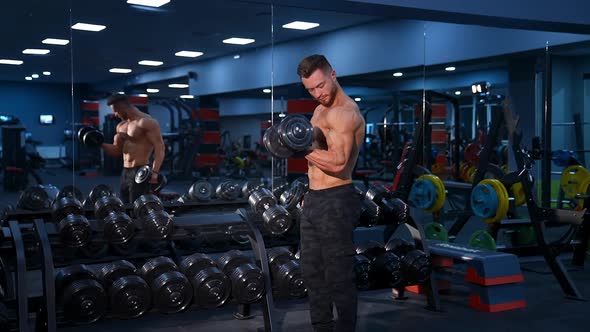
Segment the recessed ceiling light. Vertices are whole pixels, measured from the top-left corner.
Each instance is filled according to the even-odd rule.
[[[37,74],[32,74],[31,77],[35,79],[39,78],[39,75]]]
[[[455,91],[455,95],[461,95],[461,91]]]
[[[141,60],[143,61],[139,61],[138,64],[148,66],[159,66],[163,64],[164,63],[160,61],[146,60]]]
[[[120,92],[117,92],[117,94],[124,94],[126,93],[122,91],[118,91]]]
[[[355,100],[353,101],[360,102],[361,100],[361,98],[357,97],[353,99]]]
[[[306,30],[314,28],[319,26],[319,23],[307,22],[299,21],[295,21],[290,23],[289,23],[282,26],[283,28],[301,30]]]
[[[145,6],[152,7],[160,7],[170,2],[170,0],[127,0],[128,4]]]
[[[402,77],[403,75],[403,73],[401,72],[397,72],[393,73],[393,76],[396,77]]]
[[[445,70],[448,71],[454,71],[457,69],[453,66],[448,66],[450,67],[446,67]]]
[[[268,93],[266,94],[271,93],[271,89],[263,89],[263,91],[262,89],[263,93]]]
[[[174,84],[169,84],[168,87],[171,88],[188,88],[189,86],[188,84],[184,84],[172,83]]]
[[[77,30],[88,31],[97,32],[105,29],[107,27],[103,25],[99,25],[84,23],[76,23],[70,28]]]
[[[235,60],[240,59],[240,55],[235,55],[234,54],[233,59],[237,59]]]
[[[23,61],[19,60],[4,59],[0,59],[0,64],[15,65],[22,65],[23,63]]]
[[[141,97],[148,97],[148,95],[146,94],[139,94],[136,96]]]
[[[194,96],[192,95],[181,95],[180,98],[185,99],[194,99]]]
[[[124,74],[132,72],[132,70],[131,69],[121,68],[113,68],[109,69],[109,72],[114,73],[119,73]]]
[[[43,75],[48,76],[52,75],[50,74],[52,73],[48,71],[44,71],[43,74]]]
[[[24,54],[42,55],[44,55],[50,53],[50,50],[44,49],[26,49],[21,52]]]
[[[176,52],[175,55],[181,57],[197,57],[203,55],[203,52],[193,51],[178,51],[180,52]]]
[[[151,93],[158,93],[159,91],[159,89],[148,88],[147,87],[146,92]]]
[[[25,77],[25,80],[29,80],[27,81],[33,80],[33,78],[29,76]]]
[[[65,45],[69,44],[69,40],[63,39],[49,38],[47,38],[42,41],[43,44],[56,45]]]
[[[255,40],[254,39],[244,38],[243,38],[234,37],[230,38],[223,40],[223,43],[230,44],[240,45],[244,45],[249,44],[255,42]]]

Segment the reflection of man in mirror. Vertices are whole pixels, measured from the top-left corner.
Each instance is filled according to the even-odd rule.
[[[343,90],[336,79],[336,73],[323,55],[312,55],[302,60],[299,65],[297,71],[307,91],[320,103],[314,111],[311,122],[314,127],[314,150],[305,156],[308,162],[309,192],[304,196],[303,213],[300,224],[301,250],[301,265],[304,278],[309,294],[311,323],[316,331],[353,331],[356,325],[357,303],[356,287],[353,276],[353,265],[355,252],[353,240],[353,230],[360,217],[361,200],[352,183],[352,172],[357,160],[360,148],[364,141],[365,123],[357,105]],[[332,305],[337,309],[338,320],[334,323]]]
[[[132,202],[141,195],[149,193],[149,184],[137,184],[134,180],[137,169],[144,165],[148,165],[153,151],[154,156],[152,166],[152,177],[149,183],[157,183],[157,179],[165,154],[165,147],[161,133],[159,123],[149,115],[141,111],[131,104],[127,96],[122,94],[116,94],[111,96],[107,100],[107,105],[109,105],[116,116],[122,120],[116,127],[116,133],[113,140],[113,144],[101,144],[103,149],[107,154],[117,157],[123,155],[123,168],[121,176],[120,189],[120,195],[123,202]]]

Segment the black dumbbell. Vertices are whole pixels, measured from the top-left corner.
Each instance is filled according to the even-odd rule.
[[[160,199],[156,196],[152,194],[146,194],[137,198],[134,202],[134,213],[135,217],[140,219],[143,226],[147,234],[157,239],[165,240],[171,236],[174,230],[173,220],[167,212],[163,210],[163,205]]]
[[[100,147],[103,142],[104,144],[104,137],[103,133],[92,127],[85,126],[78,129],[78,140],[83,144],[88,147],[92,148],[96,148]]]
[[[280,159],[284,159],[292,157],[296,154],[300,154],[310,150],[314,139],[314,129],[310,122],[305,116],[298,115],[286,116],[278,125],[272,126],[266,130],[263,136],[263,142],[267,150],[275,157]]]
[[[290,185],[288,181],[284,178],[275,178],[272,184],[272,192],[275,197],[278,201],[283,193],[284,192],[290,188]]]
[[[395,253],[401,260],[402,268],[407,284],[420,284],[429,280],[432,269],[432,265],[429,256],[425,254],[422,250],[416,249],[412,243],[400,238],[394,238],[389,240],[385,247],[386,251]]]
[[[373,284],[372,279],[373,275],[371,263],[367,257],[363,255],[358,254],[354,256],[354,263],[353,267],[356,287],[360,290],[367,290],[372,288]]]
[[[85,207],[93,208],[97,200],[102,197],[107,196],[115,196],[115,194],[113,190],[107,185],[103,184],[99,184],[92,189],[87,197],[84,202],[83,205]]]
[[[137,318],[141,316],[151,308],[151,292],[150,288],[143,278],[137,275],[136,267],[128,261],[124,260],[109,263],[101,268],[101,279],[105,288],[107,291],[112,314],[118,318],[125,319]]]
[[[398,224],[407,222],[409,217],[409,206],[398,198],[394,198],[388,190],[383,185],[375,185],[370,187],[365,194],[366,199],[373,202],[378,205],[381,209],[384,222],[391,224]]]
[[[395,253],[388,251],[383,247],[376,246],[365,249],[361,248],[357,249],[357,254],[361,254],[368,258],[372,266],[372,273],[371,279],[378,287],[385,287],[398,288],[404,286],[405,282],[401,264],[401,260]]]
[[[298,179],[293,181],[289,187],[289,188],[282,192],[279,200],[281,205],[283,206],[290,212],[296,209],[302,200],[305,194],[308,190],[308,187],[304,181]]]
[[[213,195],[213,187],[208,181],[200,180],[192,184],[188,192],[188,196],[190,200],[202,201],[203,202],[210,201]]]
[[[293,220],[289,213],[283,206],[277,205],[276,198],[269,189],[261,188],[252,193],[248,199],[248,201],[254,212],[260,215],[261,213],[265,229],[274,235],[282,235],[288,232],[293,227]]]
[[[371,227],[378,224],[382,221],[382,214],[380,206],[372,201],[365,199],[362,200],[360,219],[359,217],[359,224],[364,227]]]
[[[274,282],[277,284],[280,294],[293,298],[301,298],[307,296],[307,289],[305,286],[301,271],[300,263],[288,249],[283,247],[276,247],[268,250],[268,259]]]
[[[62,197],[54,202],[52,209],[52,216],[54,221],[58,223],[58,230],[61,238],[61,242],[66,246],[71,247],[82,247],[91,241],[92,230],[89,222],[83,214],[83,208],[81,202],[72,197]]]
[[[233,250],[226,253],[219,258],[218,265],[221,270],[229,277],[232,285],[232,289],[231,293],[233,298],[240,304],[249,304],[257,302],[266,294],[264,275],[258,266],[254,265],[252,260],[244,255],[238,250]]]
[[[82,192],[76,187],[72,185],[66,185],[60,190],[55,198],[55,202],[61,198],[66,197],[71,197],[76,199],[81,202],[84,200],[84,196]]]
[[[168,257],[161,256],[146,261],[140,270],[139,274],[146,280],[151,287],[152,291],[152,296],[154,307],[159,311],[163,313],[174,313],[179,312],[187,308],[191,303],[193,296],[193,290],[190,282],[185,275],[180,272],[176,264]]]
[[[259,189],[259,188],[266,187],[261,179],[250,179],[242,184],[242,197],[246,198],[246,199],[250,196],[252,192]]]
[[[134,237],[135,225],[131,218],[127,214],[123,203],[117,196],[102,196],[95,201],[94,208],[94,212],[96,219],[102,221],[103,225],[103,236],[109,243],[116,244],[120,244],[128,242]]]
[[[66,320],[77,323],[91,323],[96,321],[102,317],[106,310],[107,299],[105,291],[103,287],[99,282],[95,274],[86,265],[72,265],[63,269],[58,272],[55,279],[56,287],[56,295],[58,298],[58,303],[62,306]]]
[[[144,165],[139,168],[136,172],[134,180],[137,184],[142,184],[149,183],[151,179],[152,175],[152,170],[150,166]],[[166,176],[158,173],[157,182],[153,184],[150,183],[150,190],[154,192],[158,192],[167,184],[167,180]]]
[[[238,183],[231,181],[224,181],[219,183],[215,191],[216,197],[223,200],[232,201],[238,198],[240,194],[240,188]]]
[[[194,302],[197,307],[205,309],[219,307],[226,303],[231,293],[231,283],[228,277],[221,271],[213,260],[206,254],[196,253],[183,259],[180,265],[181,270],[188,278],[191,282],[194,294],[193,295]]]
[[[34,211],[38,211],[49,207],[51,200],[47,192],[42,185],[34,185],[26,188],[20,195],[15,206],[19,209]]]

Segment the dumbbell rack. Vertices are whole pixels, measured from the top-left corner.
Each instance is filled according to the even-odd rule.
[[[427,255],[429,255],[428,243],[427,243],[423,227],[418,223],[417,223],[410,217],[406,223],[398,224],[388,224],[384,231],[384,243],[387,243],[393,236],[396,231],[401,228],[405,228],[412,237],[416,249],[420,249]],[[440,311],[440,300],[438,290],[438,285],[432,273],[429,281],[424,284],[425,293],[427,300],[426,308],[435,311]],[[237,212],[245,222],[260,222],[261,217],[252,211],[241,208]],[[404,295],[405,291],[405,286],[412,286],[410,285],[406,285],[403,287],[398,289],[398,295],[396,299],[401,300],[405,299]],[[295,247],[300,244],[297,242],[287,244]],[[298,224],[294,226],[298,228]]]
[[[32,228],[39,245],[42,263],[43,294],[39,309],[36,313],[36,327],[49,332],[56,331],[57,326],[60,322],[60,313],[56,310],[54,272],[56,267],[77,264],[91,264],[104,263],[121,259],[144,259],[163,255],[163,253],[138,255],[133,256],[105,257],[101,260],[91,259],[80,259],[75,261],[55,263],[52,248],[61,245],[53,224],[45,222],[41,219],[34,219]],[[15,278],[19,331],[32,331],[28,320],[29,308],[26,278],[25,244],[21,230],[29,225],[20,224],[15,220],[9,220],[7,228],[3,229],[4,237],[12,239],[16,255],[16,269]],[[256,224],[243,221],[234,214],[230,214],[236,217],[225,222],[221,219],[220,224],[228,225],[232,224],[246,226],[248,230],[246,234],[252,249],[264,275],[266,294],[261,302],[263,314],[265,331],[277,331],[277,325],[276,320],[273,316],[274,308],[268,261],[263,237]],[[176,230],[168,242],[169,255],[179,263],[181,255],[194,253],[183,253],[175,246],[174,241],[186,239],[187,230],[207,226],[212,220],[198,221],[194,218],[175,218]],[[238,310],[234,316],[238,319],[245,319],[250,318],[251,304],[238,304]],[[95,233],[93,238],[100,242],[100,234]],[[135,236],[140,240],[146,239],[141,233]]]

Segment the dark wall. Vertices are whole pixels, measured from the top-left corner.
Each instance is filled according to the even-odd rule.
[[[46,84],[26,81],[21,83],[17,82],[0,82],[0,114],[10,114],[19,118],[27,131],[32,133],[34,139],[40,141],[42,145],[58,145],[63,143],[63,133],[66,126],[71,126],[72,118],[71,86],[64,84]],[[54,125],[41,125],[39,122],[39,114],[54,114]]]

